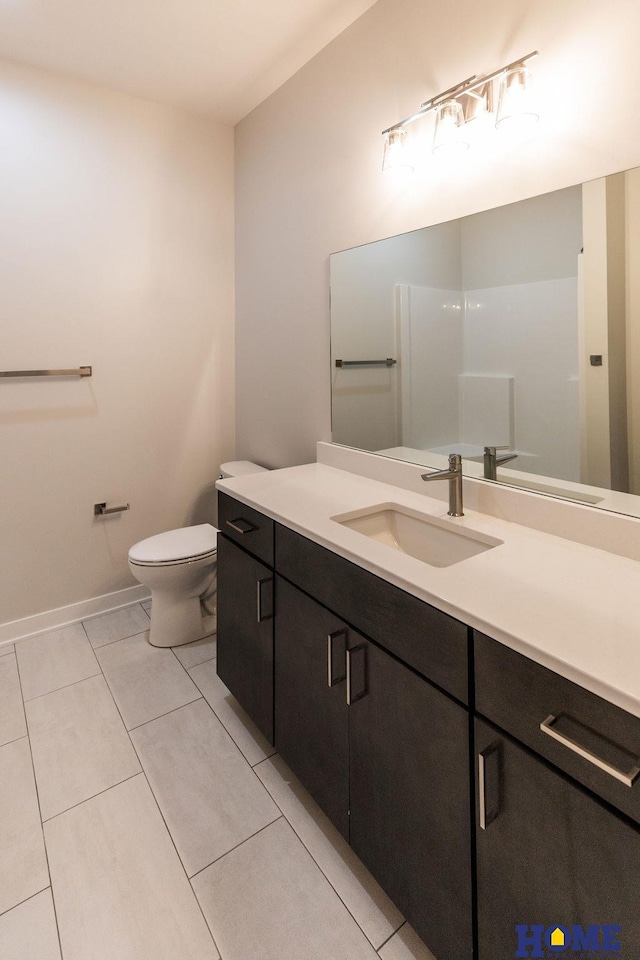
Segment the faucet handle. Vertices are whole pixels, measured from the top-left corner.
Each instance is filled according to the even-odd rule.
[[[490,455],[494,455],[496,451],[507,450],[511,449],[510,445],[494,445],[490,446],[484,446],[484,453]]]

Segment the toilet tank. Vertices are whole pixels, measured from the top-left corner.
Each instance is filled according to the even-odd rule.
[[[254,473],[267,472],[268,469],[249,461],[243,460],[241,461],[233,461],[224,463],[220,465],[220,474],[221,478],[231,478]]]

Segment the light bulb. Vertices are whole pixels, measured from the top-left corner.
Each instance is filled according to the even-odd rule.
[[[406,130],[402,129],[394,129],[387,133],[385,141],[382,168],[383,175],[392,176],[405,175],[412,173],[414,168],[409,158],[406,143]]]
[[[500,83],[499,103],[496,129],[519,133],[525,133],[533,128],[538,121],[539,115],[535,106],[532,91],[532,80],[530,72],[521,64],[504,73]]]
[[[461,104],[455,100],[447,100],[438,106],[436,112],[436,121],[433,146],[433,152],[442,157],[454,158],[465,154],[469,146],[467,133],[464,128],[464,116]]]

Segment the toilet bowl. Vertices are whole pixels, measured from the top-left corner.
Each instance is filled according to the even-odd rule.
[[[149,643],[159,647],[172,647],[192,642],[215,632],[215,606],[217,541],[218,529],[206,523],[168,531],[152,536],[133,545],[128,554],[129,568],[136,580],[150,589],[152,601]],[[221,465],[221,476],[228,477],[265,471],[264,468],[246,461],[236,461]]]
[[[181,645],[201,638],[212,632],[203,621],[202,598],[212,593],[215,582],[217,547],[217,529],[208,523],[160,533],[136,544],[129,551],[129,568],[135,578],[150,589],[152,597],[151,619],[149,641],[152,645],[164,647]]]

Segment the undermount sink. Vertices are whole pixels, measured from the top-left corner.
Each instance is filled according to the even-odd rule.
[[[503,541],[457,525],[454,521],[449,521],[428,515],[404,506],[392,503],[383,503],[331,517],[332,520],[367,537],[436,567],[446,567],[484,552],[502,544]]]

